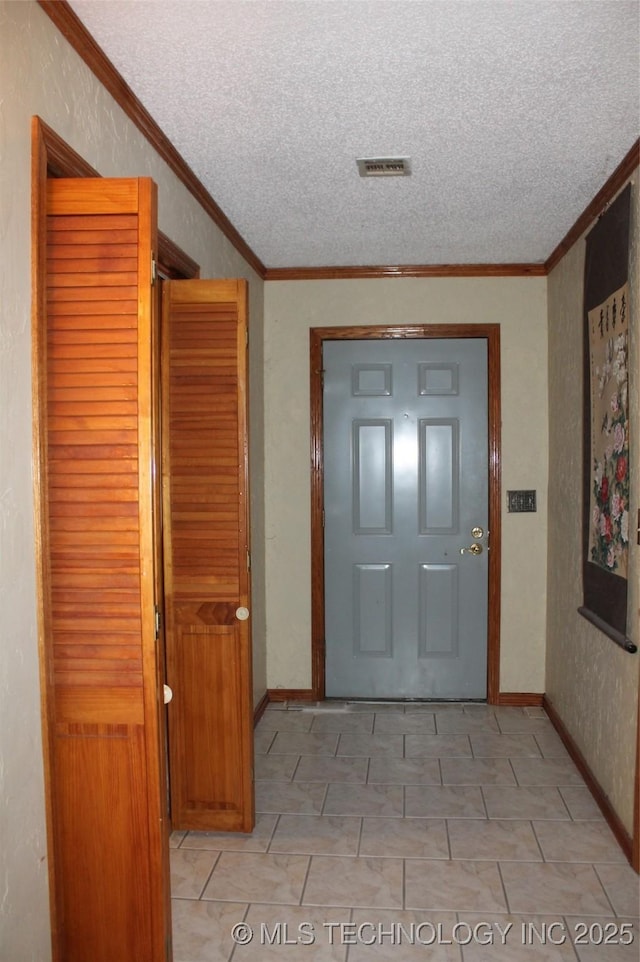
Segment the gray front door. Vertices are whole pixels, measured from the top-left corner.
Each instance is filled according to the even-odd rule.
[[[487,343],[485,338],[340,340],[324,342],[324,450],[326,693],[327,697],[465,699],[486,697],[487,661],[488,477]]]

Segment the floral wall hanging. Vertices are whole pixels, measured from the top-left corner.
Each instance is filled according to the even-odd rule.
[[[578,611],[629,652],[638,650],[626,634],[627,612],[627,581],[629,574],[629,444],[629,380],[628,357],[630,318],[628,272],[631,187],[630,183],[600,217],[586,239],[584,290],[584,408],[583,525],[583,604]]]
[[[628,314],[629,294],[627,284],[602,304],[588,312],[590,340],[591,390],[591,436],[592,472],[590,510],[591,519],[589,549],[589,561],[624,578],[628,577],[629,533],[629,426],[628,393]]]

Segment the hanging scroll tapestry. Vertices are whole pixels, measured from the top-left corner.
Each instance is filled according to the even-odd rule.
[[[629,648],[631,644],[626,636],[627,588],[629,545],[629,425],[628,338],[630,318],[628,273],[630,196],[630,184],[606,210],[587,237],[584,285],[585,350],[583,548],[583,572],[584,604],[579,611],[623,647]]]
[[[590,343],[591,389],[591,476],[589,562],[627,579],[629,544],[629,455],[628,366],[628,314],[629,292],[627,284],[613,294],[602,304],[588,312]]]

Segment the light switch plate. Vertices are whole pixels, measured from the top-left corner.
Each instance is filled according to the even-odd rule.
[[[508,500],[508,512],[513,513],[537,512],[536,499],[536,490],[511,490],[507,492]]]

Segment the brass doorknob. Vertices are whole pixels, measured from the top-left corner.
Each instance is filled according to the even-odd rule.
[[[480,555],[483,551],[483,546],[479,543],[476,542],[467,547],[460,548],[460,553],[463,554],[467,552],[473,555]]]

